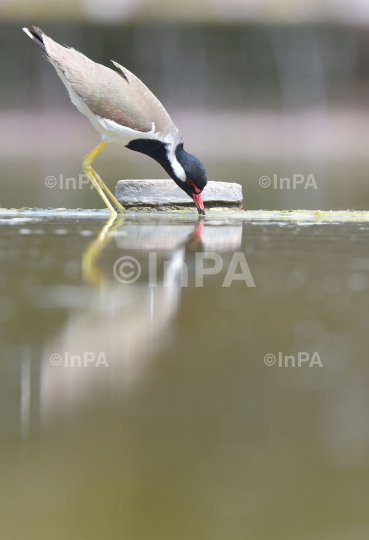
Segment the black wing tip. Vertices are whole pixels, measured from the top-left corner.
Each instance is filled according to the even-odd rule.
[[[111,61],[117,69],[116,72],[117,73],[124,78],[129,85],[131,85],[130,84],[129,80],[127,76],[120,65],[118,64],[113,60],[111,60]]]
[[[23,29],[24,32],[36,43],[45,51],[46,51],[45,46],[43,40],[44,32],[39,28],[35,26],[32,26],[33,30],[31,30],[25,27]]]

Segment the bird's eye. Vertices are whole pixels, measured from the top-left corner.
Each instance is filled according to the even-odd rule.
[[[186,181],[187,184],[193,187],[196,193],[201,193],[201,191],[195,184],[192,180],[187,178]]]

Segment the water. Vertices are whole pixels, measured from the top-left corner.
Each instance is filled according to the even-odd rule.
[[[369,422],[367,413],[369,396],[368,339],[368,222],[312,222],[302,216],[298,222],[211,214],[201,224],[194,214],[129,214],[124,221],[110,222],[105,213],[45,216],[35,213],[0,215],[0,327],[1,349],[0,380],[1,538],[57,539],[213,539],[276,538],[322,539],[367,538],[367,523]],[[219,253],[224,266],[217,274],[204,276],[204,287],[196,286],[196,253]],[[229,288],[222,286],[235,252],[243,254],[256,287],[234,280]],[[122,262],[138,263],[142,272],[136,281],[125,285],[120,279],[139,267],[121,267]],[[188,286],[180,286],[183,262],[188,270]],[[309,354],[309,361],[297,366],[298,352]],[[276,357],[275,365],[267,365],[263,359],[270,353]],[[286,356],[295,356],[296,366],[284,366]],[[152,272],[152,253],[156,258],[155,276]],[[315,352],[321,361],[310,365]]]

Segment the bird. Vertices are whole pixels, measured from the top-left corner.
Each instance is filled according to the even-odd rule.
[[[148,155],[160,164],[179,187],[192,198],[199,214],[204,216],[205,210],[201,194],[207,183],[207,174],[204,166],[199,159],[184,150],[184,142],[181,134],[162,104],[145,85],[142,81],[126,68],[112,60],[116,69],[112,69],[93,61],[75,49],[60,45],[45,34],[40,28],[32,26],[32,29],[23,28],[24,32],[36,43],[40,46],[66,87],[72,102],[80,112],[89,118],[92,124],[101,136],[102,142],[84,157],[82,163],[83,169],[113,215],[122,214],[125,210],[92,167],[91,162],[108,143],[113,142],[120,144],[133,151]]]

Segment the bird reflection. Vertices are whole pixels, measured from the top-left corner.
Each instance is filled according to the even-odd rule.
[[[199,219],[195,225],[192,235],[191,239],[194,244],[201,244],[202,240],[201,239],[202,232],[204,225],[204,220],[203,218],[199,218]]]
[[[111,233],[124,223],[125,217],[123,216],[119,216],[111,215],[107,222],[103,227],[96,239],[92,242],[84,252],[82,256],[82,274],[85,280],[96,286],[102,286],[105,281],[103,272],[96,266],[96,262],[104,248],[111,239]]]
[[[43,355],[41,404],[42,418],[46,421],[80,403],[94,397],[90,387],[98,384],[101,390],[119,392],[125,389],[150,369],[150,363],[158,352],[166,347],[171,335],[171,322],[179,309],[182,289],[194,277],[196,252],[208,250],[220,253],[237,249],[241,245],[242,224],[228,225],[213,222],[206,222],[200,218],[195,224],[171,223],[166,220],[154,223],[133,220],[129,224],[122,218],[108,220],[97,237],[82,254],[82,266],[84,279],[89,285],[79,291],[74,290],[63,298],[64,306],[70,301],[69,320],[61,333],[46,345]],[[123,284],[113,275],[114,262],[122,256],[123,251],[124,257],[132,257],[140,264],[141,276],[131,284]],[[97,359],[102,354],[108,366],[91,363],[83,364],[86,354]],[[62,360],[60,365],[52,365],[50,358],[57,354]],[[155,264],[155,282],[149,281]],[[79,293],[81,297],[80,308],[76,307]],[[65,367],[65,358],[69,358],[69,367]],[[117,250],[112,257],[111,251],[115,246]],[[109,244],[114,238],[116,246]],[[70,366],[73,355],[74,367]]]

